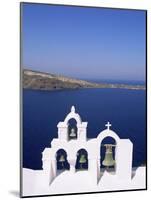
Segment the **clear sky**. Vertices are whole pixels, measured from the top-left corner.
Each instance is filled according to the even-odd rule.
[[[115,80],[145,80],[145,35],[146,37],[145,28],[145,11],[137,11],[113,9],[92,8],[61,6],[56,6],[40,4],[29,4],[23,3],[22,22],[22,39],[23,66],[25,68],[69,76],[79,78]]]

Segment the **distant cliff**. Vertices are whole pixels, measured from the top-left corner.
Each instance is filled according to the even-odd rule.
[[[133,85],[117,84],[98,83],[95,83],[83,80],[71,78],[63,76],[47,73],[29,70],[24,69],[23,72],[23,87],[27,89],[47,90],[66,89],[70,89],[89,88],[114,88],[133,89],[145,89],[145,87],[143,86],[138,85],[134,86]]]

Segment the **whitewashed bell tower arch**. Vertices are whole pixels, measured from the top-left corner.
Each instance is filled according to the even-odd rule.
[[[133,149],[133,145],[131,141],[128,139],[120,139],[120,138],[114,131],[110,129],[111,125],[109,122],[104,126],[108,127],[100,133],[98,134],[97,139],[97,155],[98,165],[100,165],[100,161],[101,157],[100,151],[100,147],[102,144],[102,142],[105,138],[110,137],[114,139],[116,144],[115,151],[115,173],[118,178],[123,179],[131,179],[132,173],[131,175],[132,165]],[[100,166],[98,168],[98,176],[100,173]]]
[[[72,105],[70,113],[66,116],[63,122],[59,122],[57,126],[58,128],[58,137],[61,141],[62,140],[68,141],[69,140],[68,135],[69,120],[74,119],[76,121],[77,131],[77,139],[83,140],[86,141],[87,125],[89,123],[85,122],[82,122],[80,115],[77,113],[76,113],[74,105],[73,107]]]

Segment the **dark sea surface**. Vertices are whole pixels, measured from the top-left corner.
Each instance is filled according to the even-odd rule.
[[[51,140],[57,137],[57,125],[59,121],[63,121],[66,116],[70,111],[71,106],[75,105],[76,110],[80,115],[83,121],[88,121],[88,129],[87,136],[90,138],[96,137],[100,132],[106,128],[105,125],[108,120],[112,125],[111,129],[115,131],[119,136],[121,138],[128,138],[132,141],[134,146],[133,161],[133,166],[138,166],[146,163],[146,103],[145,90],[112,89],[92,89],[86,89],[51,91],[27,90],[23,90],[23,167],[34,169],[42,169],[42,164],[41,160],[42,156],[42,152],[45,147],[50,147]]]

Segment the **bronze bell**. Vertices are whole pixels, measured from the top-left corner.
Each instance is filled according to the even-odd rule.
[[[74,128],[72,128],[70,133],[70,137],[76,137],[76,133]]]
[[[108,144],[103,145],[106,147],[105,157],[102,163],[103,165],[107,167],[114,166],[115,164],[115,159],[114,161],[113,156],[112,147],[116,145]]]
[[[61,155],[58,161],[61,162],[62,166],[63,168],[64,166],[65,159],[64,155]]]
[[[87,162],[86,159],[85,155],[83,153],[80,157],[79,161],[80,165],[80,169],[82,169],[82,164],[86,163]]]

